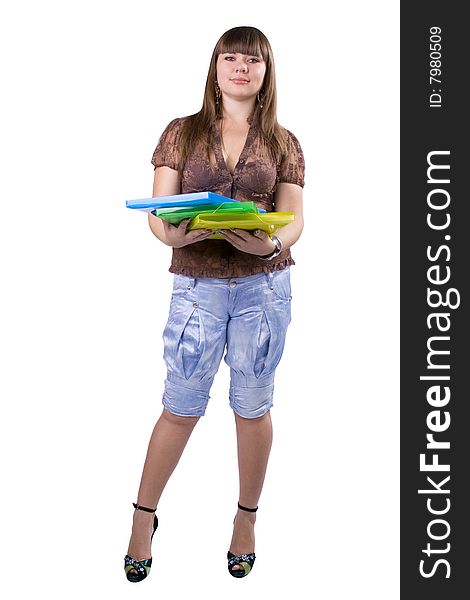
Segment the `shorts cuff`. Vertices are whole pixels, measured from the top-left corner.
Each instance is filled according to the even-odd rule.
[[[210,386],[201,386],[200,382],[193,383],[170,374],[165,381],[165,387],[162,400],[164,407],[170,412],[178,416],[203,416],[210,398],[209,393]]]
[[[250,388],[237,386],[232,386],[229,393],[230,405],[233,410],[240,416],[246,418],[255,418],[263,416],[273,405],[273,398],[274,384],[272,383],[267,386],[263,387]]]

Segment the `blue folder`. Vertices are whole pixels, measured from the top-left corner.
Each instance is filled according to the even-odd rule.
[[[148,212],[154,212],[156,208],[194,206],[202,204],[210,204],[212,203],[217,205],[223,202],[236,202],[238,201],[212,192],[204,191],[206,192],[200,192],[185,194],[180,194],[168,196],[163,196],[155,198],[148,198],[133,200],[127,200],[126,203],[127,208],[142,210]]]

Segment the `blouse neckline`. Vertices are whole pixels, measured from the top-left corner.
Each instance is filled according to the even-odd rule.
[[[250,126],[246,137],[245,142],[237,162],[234,167],[233,173],[231,172],[223,154],[221,132],[222,120],[219,119],[215,128],[215,143],[216,157],[219,164],[219,168],[222,168],[228,172],[231,177],[234,177],[240,166],[241,166],[245,163],[247,154],[251,146],[253,139],[255,127],[253,121],[249,123]]]

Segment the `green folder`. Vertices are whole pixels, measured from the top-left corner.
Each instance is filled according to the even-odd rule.
[[[156,216],[176,225],[186,218],[194,218],[201,214],[208,215],[223,214],[228,212],[232,214],[256,213],[260,212],[254,201],[240,201],[238,202],[225,202],[218,205],[211,204],[207,204],[184,208],[156,208]]]

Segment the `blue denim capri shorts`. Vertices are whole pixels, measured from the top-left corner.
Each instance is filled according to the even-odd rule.
[[[174,274],[173,289],[168,320],[163,333],[164,349],[164,359],[167,369],[162,405],[171,413],[181,416],[201,416],[205,414],[211,386],[225,350],[224,360],[230,368],[230,382],[229,399],[231,408],[239,415],[246,418],[255,418],[263,415],[273,406],[274,374],[283,352],[287,328],[291,320],[291,298],[290,269],[286,268],[272,272],[232,278],[203,278]]]

